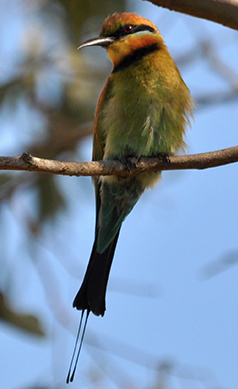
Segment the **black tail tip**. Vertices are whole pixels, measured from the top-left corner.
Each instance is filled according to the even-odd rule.
[[[81,350],[86,329],[88,318],[90,311],[88,308],[85,319],[83,324],[83,319],[85,311],[86,310],[82,310],[79,326],[77,335],[73,352],[68,373],[66,380],[67,385],[68,383],[73,381],[77,365]],[[73,363],[74,363],[74,367],[72,372]]]

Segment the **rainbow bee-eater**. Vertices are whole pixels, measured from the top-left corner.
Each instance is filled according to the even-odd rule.
[[[105,19],[98,38],[90,39],[78,47],[100,46],[106,49],[109,57],[113,63],[113,68],[99,99],[96,111],[94,132],[93,151],[93,160],[125,160],[131,157],[154,157],[162,155],[171,155],[184,145],[183,138],[186,125],[189,121],[188,117],[191,113],[192,102],[189,90],[182,79],[179,71],[168,51],[161,35],[153,23],[133,13],[115,13]],[[80,351],[89,312],[103,316],[105,312],[105,297],[109,273],[122,222],[130,212],[146,188],[153,187],[160,178],[160,172],[144,172],[132,177],[124,178],[116,176],[102,176],[94,179],[96,202],[96,220],[95,239],[90,259],[83,282],[73,302],[73,306],[82,311],[80,326],[81,328],[83,315],[86,311],[86,317],[80,342],[78,356]],[[72,375],[68,374],[68,381],[73,379],[75,368]]]

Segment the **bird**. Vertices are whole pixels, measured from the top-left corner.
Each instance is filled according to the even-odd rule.
[[[167,156],[173,155],[178,150],[185,147],[183,138],[192,113],[193,103],[190,92],[183,79],[165,44],[162,36],[156,26],[150,21],[134,13],[123,12],[110,14],[105,20],[100,30],[99,37],[87,40],[79,46],[79,49],[92,46],[100,46],[106,49],[113,66],[112,71],[99,98],[96,110],[93,140],[93,161],[119,160],[124,162],[132,158]],[[105,298],[109,274],[122,223],[138,201],[145,189],[154,187],[161,177],[161,172],[150,172],[146,171],[131,177],[123,177],[114,175],[100,176],[93,179],[95,189],[96,209],[96,217],[95,238],[90,258],[82,284],[73,302],[73,307],[82,311],[78,334],[75,343],[80,343],[73,372],[70,377],[73,359],[76,352],[76,344],[70,366],[67,382],[73,380],[76,367],[84,336],[88,317],[90,312],[98,316],[104,316],[106,308]],[[85,321],[82,325],[84,313],[86,313]],[[79,333],[81,329],[82,334],[79,342]]]

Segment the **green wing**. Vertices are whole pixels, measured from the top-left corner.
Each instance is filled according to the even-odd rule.
[[[106,142],[106,129],[102,129],[103,108],[110,98],[112,94],[112,74],[108,79],[99,98],[96,111],[95,120],[94,132],[93,145],[93,150],[92,161],[98,161],[103,160],[105,144]],[[100,186],[99,177],[95,177],[93,180],[95,188],[96,208],[96,231],[97,229],[98,219],[98,215],[100,207],[101,200],[99,194],[100,190]]]

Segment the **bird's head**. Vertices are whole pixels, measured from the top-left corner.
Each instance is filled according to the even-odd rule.
[[[148,20],[134,13],[114,13],[106,18],[103,24],[98,38],[90,39],[79,46],[79,49],[88,46],[100,46],[108,50],[108,54],[113,63],[114,67],[124,58],[138,49],[156,44],[161,48],[165,46],[161,35],[155,25]]]

